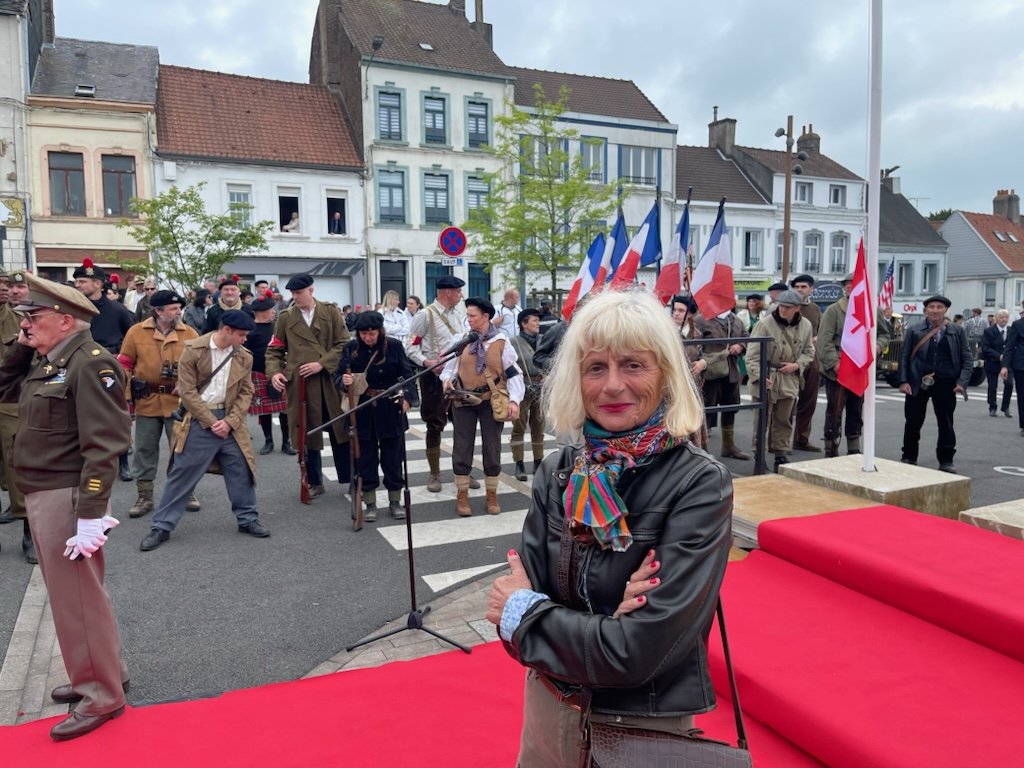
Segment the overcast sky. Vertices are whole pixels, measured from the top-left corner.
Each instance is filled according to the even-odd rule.
[[[706,146],[713,105],[719,105],[719,116],[736,118],[738,144],[782,150],[785,142],[773,135],[792,112],[797,132],[809,122],[821,136],[821,151],[859,175],[866,175],[869,0],[851,2],[788,0],[484,0],[484,19],[493,24],[496,53],[511,65],[633,80],[679,129],[679,144]],[[989,212],[997,188],[1024,188],[1024,56],[1019,33],[1024,0],[886,0],[884,12],[882,167],[898,166],[903,192],[924,214],[944,208]],[[283,80],[308,81],[309,43],[318,0],[293,0],[285,5],[259,0],[54,0],[58,36],[159,46],[161,62]],[[468,14],[473,19],[475,0],[467,0]]]

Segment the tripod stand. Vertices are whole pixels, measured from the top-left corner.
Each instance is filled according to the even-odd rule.
[[[410,598],[410,611],[406,618],[406,625],[360,641],[346,647],[346,651],[351,651],[356,648],[407,630],[421,630],[467,653],[471,653],[471,649],[423,625],[423,619],[430,611],[430,607],[420,610],[417,605],[416,579],[412,530],[412,516],[411,493],[409,487],[408,461],[406,445],[403,437],[402,444],[402,455],[404,490],[403,496],[407,542],[407,557]],[[407,385],[413,384],[422,376],[445,364],[456,356],[479,335],[471,334],[447,351],[432,368],[426,368],[409,377],[398,382],[382,392],[355,406],[347,414],[352,414],[382,398],[393,397],[404,390]],[[322,429],[345,415],[343,414],[315,429]]]

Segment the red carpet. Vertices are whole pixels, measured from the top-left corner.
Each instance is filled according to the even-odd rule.
[[[746,560],[729,564],[723,596],[743,707],[754,717],[828,765],[838,768],[881,768],[991,766],[1021,765],[1023,750],[1019,710],[1024,699],[1024,664],[768,554],[754,551]],[[712,633],[712,670],[719,690],[725,680],[720,643]]]
[[[759,546],[769,553],[1024,662],[1024,542],[955,521],[890,506],[881,506],[763,523],[758,530]]]
[[[135,708],[91,735],[58,745],[47,736],[56,719],[0,728],[0,754],[9,759],[30,755],[33,767],[116,768],[138,764],[147,768],[207,766],[374,766],[378,768],[469,768],[514,766],[518,752],[524,672],[496,642],[475,648],[471,655],[456,651],[423,659],[228,693],[219,698]],[[758,768],[799,768],[820,765],[754,720],[747,723]],[[700,719],[700,726],[724,739],[734,739],[730,710],[726,707]]]

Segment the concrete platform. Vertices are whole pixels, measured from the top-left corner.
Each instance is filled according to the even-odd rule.
[[[957,519],[959,513],[970,507],[971,478],[885,459],[875,458],[876,472],[863,472],[863,456],[854,455],[785,464],[780,469],[784,477],[870,500],[877,504],[890,504],[946,518]]]
[[[1024,539],[1024,498],[1011,501],[964,510],[959,513],[959,521],[1018,539]]]

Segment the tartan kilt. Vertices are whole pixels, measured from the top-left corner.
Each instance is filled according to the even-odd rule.
[[[253,397],[248,411],[248,415],[269,415],[285,411],[287,406],[285,393],[279,393],[270,387],[268,378],[265,373],[252,371],[251,376],[254,387]]]

